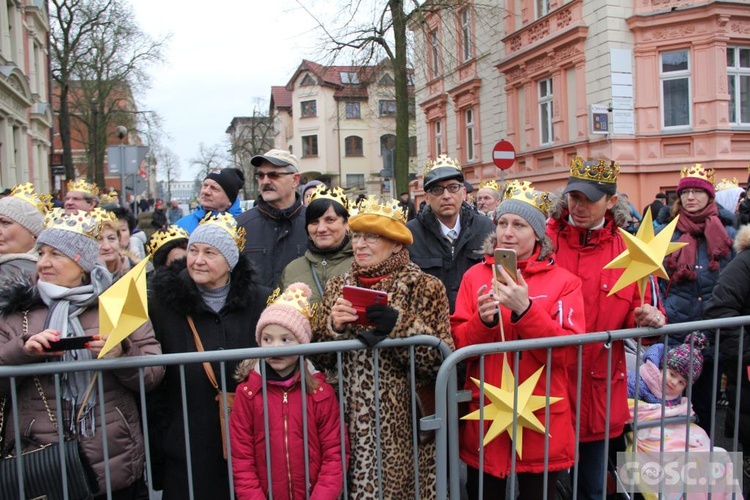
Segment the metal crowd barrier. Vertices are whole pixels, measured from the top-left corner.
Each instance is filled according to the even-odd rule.
[[[522,352],[533,349],[546,349],[549,366],[553,348],[573,346],[577,348],[577,369],[581,380],[583,346],[592,343],[609,343],[633,338],[639,347],[643,338],[658,335],[662,338],[699,330],[714,332],[714,340],[721,342],[718,329],[750,326],[750,316],[670,325],[657,330],[643,328],[530,340],[522,340],[469,346],[451,353],[447,347],[432,336],[418,336],[405,339],[387,339],[370,351],[376,367],[382,349],[408,349],[410,353],[411,388],[412,450],[414,461],[416,491],[419,492],[418,429],[436,432],[437,498],[460,498],[459,424],[458,403],[467,400],[468,393],[456,388],[456,365],[462,361],[472,358],[480,358],[480,384],[484,385],[484,359],[487,355],[508,352],[517,362]],[[300,355],[300,364],[312,355],[336,353],[338,381],[333,385],[339,400],[339,417],[342,423],[341,444],[345,450],[345,416],[344,385],[341,364],[341,353],[366,349],[359,341],[349,340],[270,349],[261,348],[84,361],[69,363],[51,362],[17,366],[0,366],[0,380],[9,379],[10,389],[7,396],[10,408],[5,420],[14,422],[16,442],[19,438],[17,402],[17,387],[28,376],[53,374],[56,388],[57,420],[62,423],[60,387],[60,376],[65,373],[80,371],[102,371],[129,368],[140,369],[140,393],[141,419],[146,449],[146,478],[152,478],[152,465],[149,454],[151,438],[148,433],[147,401],[144,389],[144,367],[157,365],[180,366],[182,393],[183,415],[187,416],[186,390],[184,365],[208,362],[220,363],[222,380],[232,375],[226,373],[226,363],[250,358],[259,359],[271,356]],[[435,415],[423,417],[418,423],[414,385],[414,350],[418,345],[439,349],[444,359],[437,375],[435,394]],[[104,449],[107,495],[111,499],[110,467],[105,439]],[[731,451],[738,450],[739,411],[734,419]],[[714,390],[711,398],[714,409],[717,398],[718,364],[714,364],[712,376]],[[515,454],[513,454],[509,484],[512,499],[515,494]],[[379,482],[384,468],[388,466],[379,452],[376,458]],[[99,383],[95,392],[101,405],[104,395],[102,378],[98,377]],[[609,423],[609,406],[610,384],[606,385],[607,408],[606,427]],[[737,381],[743,376],[743,363],[737,363]],[[572,499],[577,498],[577,483],[572,477]],[[712,443],[715,439],[715,417],[709,432]],[[739,383],[733,396],[739,408],[740,390]],[[541,419],[547,426],[549,401]],[[581,430],[576,426],[576,458]],[[192,468],[188,461],[188,479],[192,485]],[[24,485],[19,481],[20,498],[24,498]],[[230,478],[232,465],[230,456],[226,463]],[[350,497],[345,480],[343,498]],[[376,388],[381,385],[377,374],[373,383]],[[190,433],[188,428],[185,446],[189,448]],[[743,352],[744,329],[738,355]],[[609,368],[613,361],[610,349],[608,357]],[[545,476],[545,488],[556,488],[548,483]],[[235,495],[230,481],[230,496]],[[21,464],[17,476],[22,478]],[[576,389],[580,399],[580,383]],[[578,418],[580,410],[573,408]],[[548,440],[545,444],[545,454],[549,445]],[[267,419],[264,431],[268,433]],[[58,437],[63,438],[61,427]],[[187,417],[183,424],[187,429]],[[513,427],[518,423],[514,417]],[[688,399],[692,396],[688,388]]]

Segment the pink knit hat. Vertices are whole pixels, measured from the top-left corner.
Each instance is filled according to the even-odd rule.
[[[312,311],[309,302],[311,290],[305,283],[298,282],[289,285],[284,292],[276,297],[272,297],[272,301],[262,313],[256,327],[256,340],[260,345],[261,339],[261,333],[266,326],[272,324],[280,325],[293,333],[301,345],[310,343],[312,335],[310,321]]]

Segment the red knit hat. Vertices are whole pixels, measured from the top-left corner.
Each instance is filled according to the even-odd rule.
[[[707,192],[711,199],[715,198],[714,177],[714,169],[705,169],[699,164],[695,164],[690,166],[684,167],[681,171],[681,178],[678,184],[677,191],[678,197],[684,189],[701,189]]]
[[[310,343],[312,335],[310,321],[312,311],[309,302],[311,290],[305,283],[298,282],[289,285],[286,290],[273,300],[262,313],[256,327],[256,341],[260,344],[262,331],[267,325],[274,324],[282,326],[294,334],[300,344]]]

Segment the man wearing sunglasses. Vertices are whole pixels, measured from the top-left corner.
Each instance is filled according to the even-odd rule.
[[[254,176],[258,186],[259,195],[254,207],[237,218],[238,225],[246,229],[247,237],[244,253],[250,260],[258,275],[260,284],[273,288],[279,284],[281,273],[288,263],[304,254],[307,248],[308,237],[305,228],[305,208],[297,191],[300,180],[299,165],[297,158],[287,150],[272,149],[264,154],[254,156],[250,161],[255,170]]]
[[[464,202],[466,197],[466,189],[460,163],[444,155],[440,155],[437,160],[429,164],[424,174],[424,188],[427,199],[427,206],[412,220],[406,224],[414,236],[414,243],[408,247],[412,261],[424,271],[442,280],[448,294],[451,314],[453,313],[458,290],[463,274],[475,264],[481,262],[484,256],[483,246],[485,239],[495,230],[491,220],[476,213],[471,206]]]
[[[245,180],[243,172],[236,168],[226,168],[209,173],[203,181],[199,195],[200,204],[196,210],[178,220],[175,224],[181,227],[191,234],[208,212],[216,215],[227,212],[236,217],[242,212],[239,202],[238,195],[244,184]]]

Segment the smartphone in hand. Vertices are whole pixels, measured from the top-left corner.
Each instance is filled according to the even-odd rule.
[[[55,342],[50,342],[51,348],[44,348],[44,352],[54,352],[68,350],[85,349],[85,344],[94,340],[94,336],[80,336],[76,337],[71,337],[63,338]]]
[[[517,256],[515,250],[498,248],[494,250],[494,259],[495,265],[493,270],[495,278],[499,281],[504,283],[504,280],[499,270],[501,266],[510,275],[514,282],[517,282]]]
[[[357,312],[358,319],[352,323],[365,325],[369,324],[366,319],[366,307],[377,304],[387,305],[388,301],[388,297],[387,292],[359,287],[346,285],[343,288],[343,298],[349,301]]]

